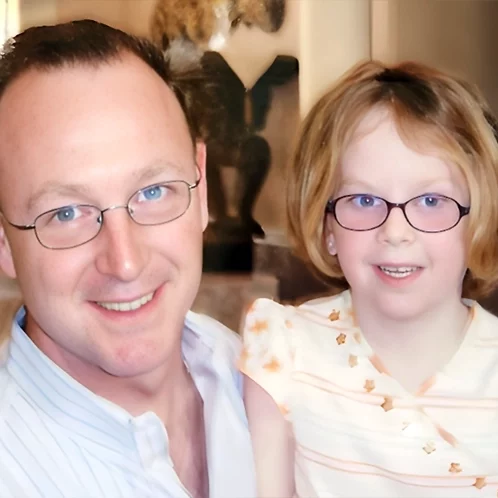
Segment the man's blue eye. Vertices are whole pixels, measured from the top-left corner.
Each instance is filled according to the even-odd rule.
[[[56,219],[61,222],[65,222],[74,220],[76,215],[75,210],[74,208],[68,207],[69,208],[64,208],[57,211],[55,215]]]
[[[147,188],[142,191],[143,195],[146,200],[156,200],[160,199],[163,194],[163,187],[161,186],[154,186]]]

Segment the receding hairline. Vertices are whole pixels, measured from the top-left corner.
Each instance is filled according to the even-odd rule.
[[[56,64],[48,64],[36,62],[31,63],[21,70],[16,73],[0,91],[0,100],[2,100],[5,93],[18,81],[31,74],[50,74],[73,69],[83,69],[98,70],[104,67],[110,67],[131,60],[138,62],[163,81],[164,85],[171,90],[170,85],[148,64],[139,56],[131,50],[126,47],[122,47],[115,52],[101,59],[89,59],[65,60]]]

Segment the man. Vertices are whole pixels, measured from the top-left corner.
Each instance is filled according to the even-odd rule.
[[[234,365],[239,346],[235,337],[214,320],[188,312],[197,292],[201,274],[202,234],[207,222],[204,145],[199,141],[182,92],[181,79],[151,44],[94,21],[77,22],[29,29],[6,44],[0,66],[0,268],[18,281],[25,305],[16,315],[9,342],[4,346],[0,378],[0,497],[88,497],[255,497],[251,447],[240,392],[240,379]]]

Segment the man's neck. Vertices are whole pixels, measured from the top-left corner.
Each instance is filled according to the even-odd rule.
[[[363,335],[389,373],[409,391],[416,392],[424,382],[447,364],[457,351],[465,335],[469,318],[469,308],[458,298],[443,302],[429,310],[423,315],[414,317],[409,320],[400,321],[384,316],[360,300],[356,301],[353,295],[353,301],[358,322]]]
[[[95,394],[119,406],[135,417],[147,412],[154,412],[167,427],[169,421],[174,419],[179,411],[186,408],[181,406],[186,392],[196,388],[183,360],[181,341],[176,348],[170,351],[168,356],[157,368],[142,374],[128,377],[112,375],[96,365],[90,365],[83,359],[65,350],[58,348],[51,338],[34,327],[30,327],[28,314],[28,320],[26,324],[26,332],[34,343],[44,354],[76,381]]]
[[[96,394],[119,406],[127,411],[133,416],[138,416],[147,412],[154,412],[168,428],[168,423],[177,417],[179,411],[183,410],[182,401],[185,397],[185,392],[194,388],[193,382],[182,359],[181,352],[175,352],[161,368],[138,377],[130,378],[115,377],[101,370],[91,377],[87,375],[81,378],[68,372],[76,380]]]

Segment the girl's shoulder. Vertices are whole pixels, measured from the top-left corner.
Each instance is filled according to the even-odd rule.
[[[248,310],[243,327],[243,337],[246,344],[256,341],[266,348],[273,349],[277,344],[279,349],[293,350],[300,348],[311,346],[311,343],[320,344],[331,340],[331,329],[341,332],[352,331],[355,327],[355,320],[351,304],[351,297],[348,290],[339,294],[310,300],[297,306],[282,304],[267,298],[257,299]]]
[[[289,397],[292,390],[292,379],[295,372],[302,369],[309,370],[328,361],[331,350],[344,342],[345,332],[351,319],[349,293],[344,293],[339,295],[311,300],[299,306],[285,305],[266,298],[257,299],[248,310],[242,330],[244,347],[238,365],[241,371],[264,389],[269,394],[285,414],[289,414]]]
[[[246,321],[251,319],[268,320],[274,325],[278,325],[283,321],[291,319],[296,319],[302,322],[309,320],[319,321],[324,320],[328,322],[333,321],[350,321],[353,317],[351,298],[349,290],[334,295],[316,298],[297,305],[283,304],[268,298],[262,298],[255,300],[248,310],[246,317]]]
[[[301,315],[305,316],[312,315],[324,318],[330,321],[337,321],[341,322],[346,321],[351,321],[354,317],[350,291],[346,290],[337,294],[329,296],[316,298],[305,302],[296,307],[296,312]]]

